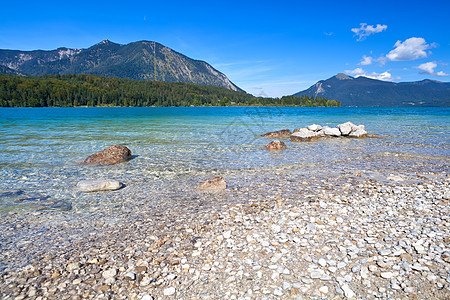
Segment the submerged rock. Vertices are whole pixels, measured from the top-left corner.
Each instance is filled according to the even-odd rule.
[[[104,191],[121,189],[120,188],[124,185],[118,181],[105,179],[100,179],[98,180],[87,180],[81,181],[77,183],[77,186],[80,191],[87,192]]]
[[[93,165],[107,165],[114,164],[126,161],[131,159],[131,151],[127,147],[119,145],[114,145],[105,149],[90,156],[84,160],[82,164]]]
[[[200,183],[198,187],[200,191],[220,191],[226,189],[227,185],[226,180],[221,176],[216,176],[216,177],[208,179]]]
[[[287,147],[284,142],[278,140],[274,140],[266,146],[264,147],[271,151],[276,150],[283,150],[287,148]]]
[[[271,132],[269,132],[263,135],[262,136],[262,137],[271,138],[289,138],[291,134],[291,131],[288,129],[284,129],[282,130]]]

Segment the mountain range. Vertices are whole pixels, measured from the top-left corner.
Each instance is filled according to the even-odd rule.
[[[34,76],[64,74],[93,74],[102,76],[144,80],[172,82],[183,82],[222,87],[236,91],[242,91],[223,74],[204,61],[194,60],[163,45],[152,41],[141,41],[123,45],[112,42],[108,40],[105,40],[86,49],[78,49],[60,48],[48,51],[41,50],[27,51],[0,49],[0,73],[12,75],[23,75]]]
[[[328,79],[319,81],[308,89],[294,94],[294,96],[311,95],[335,99],[341,101],[341,106],[378,107],[434,106],[437,107],[450,107],[450,82],[443,82],[427,79],[415,82],[403,82],[397,83],[378,80],[361,76],[356,78],[340,73]]]
[[[152,41],[142,41],[121,45],[108,40],[105,40],[86,49],[59,48],[54,50],[38,50],[28,51],[0,49],[0,73],[10,75],[33,76],[64,74],[92,74],[102,76],[124,78],[139,80],[190,83],[221,87],[236,91],[243,91],[229,80],[225,75],[204,61],[194,60],[163,45]],[[356,78],[340,73],[330,78],[320,81],[306,90],[298,92],[293,96],[312,96],[333,99],[340,101],[342,106],[378,107],[427,106],[450,106],[450,83],[441,82],[427,79],[415,82],[403,82],[397,83],[377,80],[361,76]]]

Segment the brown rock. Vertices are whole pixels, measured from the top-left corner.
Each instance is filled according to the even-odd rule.
[[[114,145],[105,149],[90,156],[84,160],[82,164],[93,165],[108,165],[126,161],[131,158],[131,151],[127,147],[119,145]]]
[[[218,191],[226,189],[227,186],[226,181],[222,176],[216,176],[216,177],[209,179],[206,180],[199,184],[198,189],[204,191]]]
[[[291,135],[290,138],[291,141],[294,142],[313,142],[318,141],[321,137],[317,135],[318,136],[314,136],[304,137],[295,135]]]
[[[264,147],[266,148],[270,151],[277,150],[283,150],[287,148],[287,147],[284,142],[276,140],[274,140],[266,146]]]
[[[379,135],[373,134],[367,134],[366,137],[371,138],[386,138],[388,137],[377,136]]]
[[[271,132],[269,132],[263,135],[262,136],[262,137],[271,138],[289,138],[291,134],[291,131],[288,129],[284,129],[282,130]]]

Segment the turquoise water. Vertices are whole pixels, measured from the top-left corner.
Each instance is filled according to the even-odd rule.
[[[73,188],[79,180],[103,177],[115,178],[124,182],[148,182],[159,180],[168,182],[178,176],[194,177],[210,173],[231,170],[267,168],[289,166],[315,165],[321,168],[340,162],[360,160],[364,164],[368,157],[385,156],[401,156],[412,160],[431,159],[436,166],[447,167],[450,154],[450,108],[299,108],[235,107],[191,108],[0,108],[0,210],[7,211],[12,207],[20,208],[70,210],[83,197]],[[287,139],[288,150],[279,153],[272,153],[262,148],[271,141],[258,136],[267,132],[287,128],[292,130],[314,124],[333,126],[347,121],[365,125],[368,132],[386,137],[386,139],[332,139],[309,143],[292,143]],[[96,167],[79,165],[86,157],[113,144],[125,145],[132,150],[133,159],[129,162],[112,166]],[[405,160],[399,160],[399,164],[404,164]]]

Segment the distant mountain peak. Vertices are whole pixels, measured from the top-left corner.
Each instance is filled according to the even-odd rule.
[[[319,81],[308,89],[294,94],[295,96],[312,95],[328,98],[327,99],[340,101],[342,106],[377,107],[427,106],[435,106],[450,107],[450,83],[440,82],[433,80],[427,79],[420,81],[395,83],[373,79],[362,76],[354,78],[341,73],[328,79]]]
[[[353,78],[343,73],[337,73],[339,74],[335,75],[336,78],[340,80],[346,80],[353,79]]]
[[[100,42],[97,44],[109,44],[113,42],[109,41],[111,40],[105,39]]]
[[[427,83],[442,83],[441,81],[429,79],[425,79],[420,82]]]
[[[140,41],[122,45],[105,39],[100,42],[86,49],[69,49],[64,47],[48,51],[38,51],[0,50],[0,73],[10,73],[14,72],[31,76],[39,76],[45,74],[93,74],[101,76],[145,80],[171,82],[181,82],[208,85],[222,87],[236,91],[243,91],[235,85],[223,74],[204,61],[192,59],[161,44],[151,41]]]

